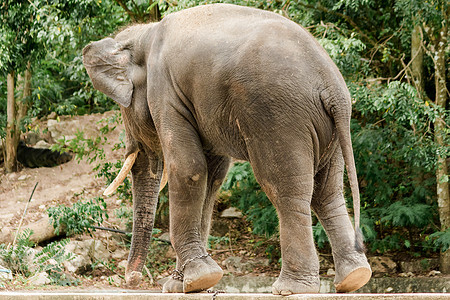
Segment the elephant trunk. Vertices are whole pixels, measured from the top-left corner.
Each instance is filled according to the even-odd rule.
[[[163,161],[155,157],[149,157],[144,151],[140,151],[137,156],[136,161],[132,169],[133,189],[133,225],[131,247],[128,259],[128,264],[126,272],[126,280],[128,285],[135,286],[139,283],[142,276],[142,271],[149,249],[154,222],[161,182],[163,175]]]

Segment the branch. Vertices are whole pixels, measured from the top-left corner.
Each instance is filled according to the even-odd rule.
[[[136,21],[135,13],[128,8],[125,3],[124,4],[122,0],[115,0],[117,4],[119,4],[125,11],[130,17],[133,21]]]
[[[318,10],[326,13],[335,15],[343,19],[353,27],[358,33],[375,47],[378,44],[377,41],[371,38],[363,32],[359,26],[354,22],[352,18],[346,15],[327,8],[323,6],[319,3],[316,5],[312,5],[305,3],[300,2],[297,4],[299,4],[307,8],[310,8]]]
[[[315,9],[326,13],[335,15],[343,19],[353,27],[361,37],[363,37],[368,43],[372,45],[373,48],[381,47],[382,48],[388,48],[383,44],[381,44],[363,32],[362,30],[351,17],[342,13],[336,12],[338,11],[331,10],[323,6],[319,3],[317,5],[313,5],[301,2],[297,3],[303,6],[303,7]],[[391,59],[395,61],[400,60],[397,58],[390,54],[388,54],[388,55]]]

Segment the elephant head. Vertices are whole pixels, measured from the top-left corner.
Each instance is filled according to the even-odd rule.
[[[128,41],[119,41],[117,39],[107,38],[87,45],[83,50],[83,62],[95,88],[111,98],[120,105],[121,110],[126,130],[126,138],[127,153],[125,162],[117,177],[104,192],[105,196],[112,194],[127,176],[130,171],[132,172],[133,186],[133,236],[126,274],[127,283],[132,285],[140,282],[141,271],[146,258],[152,232],[159,191],[163,189],[167,181],[167,176],[163,175],[163,161],[157,134],[148,108],[146,96],[146,67],[134,50],[133,38]]]

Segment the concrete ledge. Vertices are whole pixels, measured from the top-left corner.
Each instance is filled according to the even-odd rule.
[[[450,299],[450,294],[436,294],[428,293],[406,294],[322,294],[300,295],[293,295],[286,297],[267,294],[231,294],[219,293],[214,299],[214,294],[208,293],[180,294],[167,294],[148,292],[119,291],[115,292],[47,292],[43,293],[35,292],[26,293],[20,292],[4,292],[0,293],[0,299],[5,300],[80,300],[88,299],[97,300],[106,300],[110,299],[115,300],[129,299],[138,300],[192,300],[196,299],[203,300],[219,299],[226,300],[269,300],[292,299],[303,299],[350,300],[397,300],[420,299],[431,300]]]

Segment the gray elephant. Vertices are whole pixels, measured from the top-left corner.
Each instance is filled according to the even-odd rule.
[[[196,7],[169,15],[158,23],[136,25],[126,28],[114,37],[91,43],[83,51],[83,61],[94,87],[116,101],[120,106],[126,130],[127,157],[123,170],[106,193],[110,193],[131,168],[132,175],[134,211],[133,234],[126,275],[127,284],[136,285],[140,280],[150,241],[159,189],[165,185],[163,173],[167,175],[170,195],[170,232],[172,244],[177,254],[177,269],[162,289],[166,292],[192,292],[204,290],[216,284],[224,272],[207,253],[206,246],[215,196],[229,168],[230,157],[249,161],[259,182],[278,212],[282,255],[282,270],[273,287],[273,294],[314,293],[319,292],[319,263],[314,244],[311,223],[311,208],[315,212],[326,230],[331,242],[336,271],[335,284],[338,292],[354,291],[367,283],[371,276],[371,269],[363,252],[362,237],[359,232],[359,193],[350,135],[351,99],[342,76],[328,55],[305,29],[277,14],[250,8],[224,4],[215,4]],[[347,167],[353,197],[356,234],[348,216],[343,195],[344,161]]]

